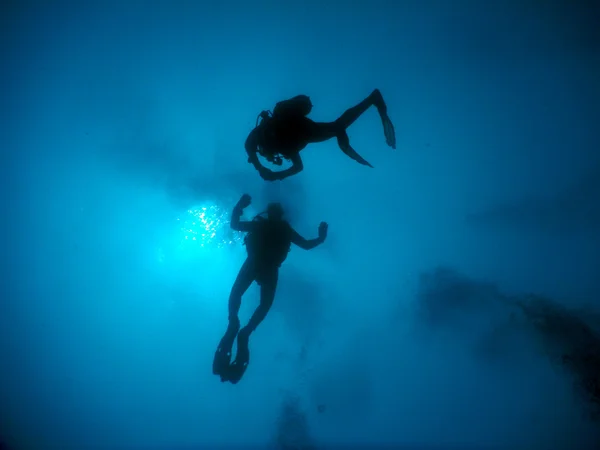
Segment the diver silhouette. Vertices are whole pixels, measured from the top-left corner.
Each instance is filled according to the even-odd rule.
[[[273,303],[277,285],[279,268],[286,258],[292,243],[305,250],[310,250],[324,242],[327,236],[328,226],[326,222],[321,223],[318,230],[318,238],[308,240],[299,235],[284,218],[284,210],[278,202],[269,204],[266,213],[259,214],[251,221],[240,221],[243,211],[251,202],[250,195],[244,194],[233,209],[231,224],[232,229],[248,233],[245,237],[244,242],[247,248],[248,257],[242,266],[233,285],[229,298],[229,321],[227,329],[217,348],[213,363],[213,374],[220,376],[222,382],[229,381],[235,385],[241,379],[249,362],[249,350],[248,346],[249,336],[265,318]],[[239,312],[243,295],[255,280],[260,287],[260,302],[247,325],[240,330]],[[235,360],[231,364],[232,348],[237,335],[237,352]]]
[[[350,145],[347,129],[364,113],[372,106],[376,106],[381,119],[387,145],[396,149],[396,140],[394,127],[387,113],[387,107],[380,91],[376,88],[370,95],[358,104],[345,111],[338,119],[332,122],[315,122],[307,117],[313,106],[308,96],[302,95],[277,103],[272,113],[264,110],[259,116],[256,126],[248,135],[245,144],[248,160],[257,170],[262,178],[267,181],[282,180],[303,171],[303,162],[298,153],[309,144],[323,142],[335,137],[341,150],[348,156],[363,165],[373,167],[370,163],[360,156]],[[291,167],[281,171],[273,171],[263,166],[258,157],[258,153],[265,157],[268,161],[276,165],[282,165],[282,157],[293,162]]]

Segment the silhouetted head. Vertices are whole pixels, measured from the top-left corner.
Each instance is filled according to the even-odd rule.
[[[270,220],[283,220],[283,217],[284,213],[283,208],[281,204],[277,202],[273,202],[275,203],[269,203],[267,207],[267,215]]]

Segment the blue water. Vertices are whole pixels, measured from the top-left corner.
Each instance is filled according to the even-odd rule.
[[[486,332],[466,333],[456,321],[439,330],[418,315],[420,279],[442,264],[473,279],[496,283],[506,294],[537,292],[573,307],[597,302],[600,286],[600,187],[600,54],[597,6],[592,2],[494,2],[444,1],[170,2],[133,0],[124,2],[4,2],[0,13],[2,105],[0,137],[3,196],[2,296],[0,306],[0,439],[9,449],[311,448],[593,448],[594,432],[572,390],[572,380],[535,348],[532,338],[517,336],[507,357],[483,358],[476,352]],[[319,221],[329,222],[329,239],[311,252],[293,249],[282,269],[274,308],[250,341],[251,363],[239,385],[223,384],[211,372],[213,353],[227,325],[227,296],[246,254],[239,234],[229,231],[230,210],[244,192],[254,198],[246,218],[262,210],[269,201],[281,201],[294,228],[308,238],[316,237]],[[361,166],[342,154],[334,141],[310,146],[303,152],[305,171],[282,182],[264,183],[246,160],[243,143],[259,112],[298,94],[311,95],[314,121],[331,121],[376,88],[383,93],[398,136],[398,150],[387,148],[376,111],[369,111],[349,129],[351,143],[375,168]],[[259,300],[255,285],[245,295],[240,317],[246,321]],[[486,331],[490,315],[475,322]]]

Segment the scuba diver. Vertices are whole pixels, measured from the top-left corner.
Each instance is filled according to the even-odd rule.
[[[396,148],[396,140],[394,127],[387,113],[387,107],[380,91],[376,88],[370,95],[361,102],[347,110],[336,120],[332,122],[315,122],[307,117],[313,106],[308,96],[302,95],[277,103],[272,113],[268,111],[261,112],[257,121],[256,127],[250,132],[245,143],[245,148],[248,155],[248,160],[257,170],[262,178],[267,181],[282,180],[303,171],[303,165],[299,152],[309,144],[323,142],[335,137],[341,150],[352,159],[365,166],[373,167],[370,163],[360,156],[350,145],[347,129],[371,106],[375,106],[379,112],[387,145],[394,149]],[[289,160],[293,163],[290,168],[280,171],[273,171],[263,166],[259,160],[258,153],[274,164],[280,166],[283,158]]]
[[[229,320],[228,327],[216,350],[213,363],[213,374],[220,376],[222,382],[229,381],[235,385],[241,379],[249,362],[248,340],[250,335],[264,319],[272,306],[275,297],[279,268],[286,258],[292,243],[305,250],[313,249],[324,242],[327,236],[328,226],[326,222],[321,223],[318,230],[318,238],[308,240],[299,235],[283,217],[284,213],[280,203],[270,203],[265,213],[258,214],[252,221],[240,221],[243,211],[251,202],[250,195],[244,194],[233,209],[231,224],[233,230],[247,232],[244,241],[249,255],[239,271],[229,297]],[[243,295],[255,280],[260,287],[260,302],[246,326],[240,330],[239,312]],[[231,364],[232,348],[237,335],[237,352],[235,360]]]

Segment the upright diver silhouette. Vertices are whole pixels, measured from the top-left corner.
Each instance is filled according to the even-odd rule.
[[[245,144],[248,160],[257,170],[262,178],[267,181],[282,180],[303,171],[303,164],[299,152],[309,144],[323,142],[335,137],[341,150],[351,158],[363,165],[374,167],[361,156],[350,146],[347,130],[370,106],[375,106],[379,112],[387,145],[396,149],[396,140],[394,127],[387,113],[387,106],[380,91],[376,88],[370,95],[358,104],[345,111],[338,119],[332,122],[315,122],[307,117],[313,106],[308,96],[302,95],[277,103],[272,114],[268,111],[261,112],[256,126],[247,137]],[[259,153],[272,163],[282,165],[282,158],[292,161],[292,166],[287,169],[275,172],[263,166],[258,157]]]
[[[280,203],[272,203],[268,205],[265,218],[261,213],[251,221],[240,221],[243,211],[251,202],[250,195],[244,194],[233,209],[231,224],[232,229],[248,233],[245,238],[248,255],[240,270],[232,288],[229,298],[229,320],[228,327],[216,350],[213,363],[213,374],[220,376],[222,382],[229,381],[235,385],[242,377],[249,362],[249,352],[248,343],[250,335],[264,319],[271,307],[275,297],[279,268],[286,258],[292,243],[305,250],[310,250],[324,242],[327,236],[328,225],[323,221],[320,225],[318,231],[319,238],[308,240],[298,234],[283,217],[284,213]],[[255,280],[260,286],[260,303],[246,326],[240,330],[240,321],[238,315],[241,304],[242,296]],[[231,364],[232,348],[237,334],[237,352],[235,360]]]

